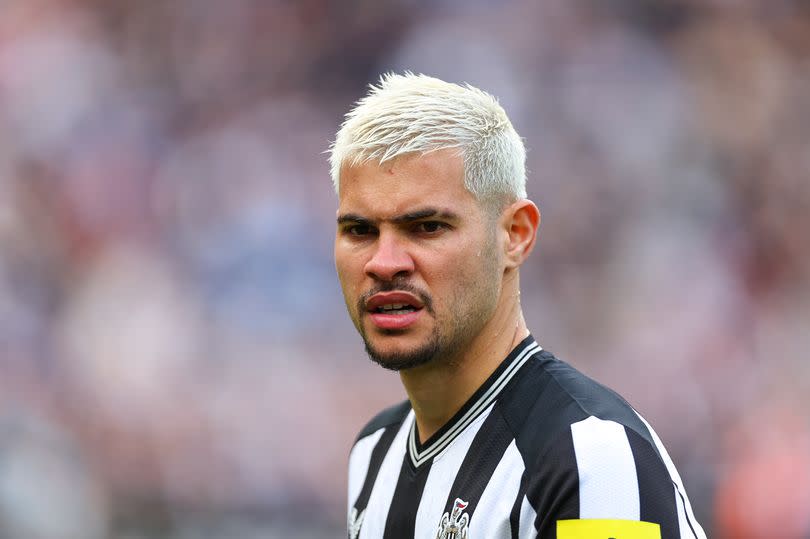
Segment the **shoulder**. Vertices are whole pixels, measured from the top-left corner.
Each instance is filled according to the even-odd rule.
[[[381,429],[396,425],[400,425],[407,416],[411,409],[410,401],[406,400],[405,401],[389,407],[380,412],[371,419],[359,432],[355,440],[355,444],[362,439],[365,438]]]
[[[517,445],[526,460],[532,460],[549,449],[562,438],[569,438],[573,433],[591,432],[597,429],[627,429],[649,443],[653,442],[652,434],[646,423],[626,400],[616,392],[594,380],[546,350],[535,355],[534,360],[527,363],[515,386],[502,403],[503,412],[515,435]]]
[[[535,355],[504,403],[504,413],[515,434],[515,441],[525,464],[525,496],[534,512],[532,519],[537,530],[548,533],[559,519],[608,518],[660,523],[663,537],[680,537],[679,528],[697,530],[679,475],[666,451],[652,428],[623,397],[545,351]]]

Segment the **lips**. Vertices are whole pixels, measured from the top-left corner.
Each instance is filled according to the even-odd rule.
[[[401,308],[406,307],[415,310],[423,309],[423,304],[419,298],[410,293],[398,291],[392,292],[381,292],[374,295],[366,302],[366,308],[368,312],[378,312],[382,310],[389,310],[393,307],[399,306]]]
[[[406,329],[417,321],[421,316],[424,306],[423,302],[416,296],[407,292],[396,291],[392,292],[383,292],[373,295],[366,303],[365,307],[375,325],[381,329]]]

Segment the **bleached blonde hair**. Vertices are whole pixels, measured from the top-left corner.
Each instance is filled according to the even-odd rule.
[[[404,154],[429,152],[442,149],[457,148],[464,161],[464,181],[467,189],[483,202],[504,202],[526,197],[525,150],[522,140],[513,127],[506,113],[493,96],[468,84],[461,86],[424,75],[407,72],[403,74],[386,73],[376,86],[371,84],[368,94],[357,102],[348,113],[329,150],[332,182],[337,193],[340,188],[340,169],[345,164],[352,166],[371,161],[383,163]]]

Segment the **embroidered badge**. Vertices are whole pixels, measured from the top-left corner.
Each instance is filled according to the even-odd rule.
[[[356,539],[359,535],[360,531],[364,518],[365,514],[365,510],[358,512],[356,508],[353,508],[349,516],[348,529],[348,533],[349,539]]]
[[[445,512],[441,519],[436,539],[468,539],[469,514],[462,512],[470,504],[458,498],[456,498],[451,511]]]

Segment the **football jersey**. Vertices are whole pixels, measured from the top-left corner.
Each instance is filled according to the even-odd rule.
[[[678,472],[652,427],[621,397],[542,349],[530,335],[521,342],[451,420],[422,444],[408,400],[379,413],[360,433],[350,453],[348,491],[348,535],[350,539],[394,538],[479,539],[487,538],[632,539],[705,539],[705,534],[695,518]]]

